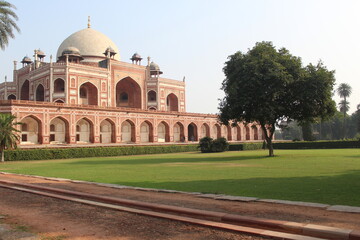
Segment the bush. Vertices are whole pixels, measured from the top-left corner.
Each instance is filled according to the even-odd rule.
[[[209,137],[205,137],[200,139],[198,149],[199,147],[202,153],[217,152],[222,152],[228,150],[229,145],[226,139],[224,138],[219,138],[215,140]]]
[[[275,149],[326,149],[347,148],[360,148],[360,141],[349,140],[347,141],[341,140],[343,141],[313,141],[309,142],[305,141],[297,142],[277,142],[273,143],[274,150]]]
[[[168,145],[164,146],[132,146],[110,147],[97,147],[75,148],[60,148],[38,149],[27,149],[5,150],[5,160],[8,161],[41,160],[60,159],[74,158],[93,157],[119,156],[124,155],[154,154],[163,153],[190,152],[198,150],[196,145]]]

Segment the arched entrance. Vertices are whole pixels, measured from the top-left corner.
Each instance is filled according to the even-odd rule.
[[[178,99],[176,95],[172,93],[167,96],[167,110],[170,111],[178,111]]]
[[[190,123],[188,126],[188,141],[198,141],[197,127],[194,123]]]
[[[98,105],[98,92],[96,86],[89,82],[85,82],[87,83],[82,84],[79,89],[79,103],[85,105]]]
[[[240,126],[235,126],[234,129],[234,137],[237,141],[241,141],[241,131]]]
[[[21,88],[20,93],[20,100],[29,100],[29,80],[25,80]]]
[[[78,121],[76,125],[76,141],[80,143],[88,143],[93,142],[93,125],[91,121],[85,118],[83,118]]]
[[[148,102],[151,103],[156,102],[157,100],[157,95],[155,91],[154,90],[150,90],[148,93]]]
[[[150,121],[144,121],[140,126],[140,141],[144,143],[149,142],[153,142],[153,127]]]
[[[132,121],[128,120],[127,120],[123,122],[121,126],[121,130],[122,142],[127,143],[135,142],[135,125]]]
[[[119,107],[140,108],[141,108],[141,89],[138,83],[131,78],[130,77],[126,77],[118,82],[116,85],[116,106]]]
[[[54,93],[63,93],[65,90],[65,83],[63,79],[58,78],[58,80],[57,78],[54,82]]]
[[[50,121],[50,143],[69,143],[69,125],[67,121],[62,118],[58,117],[55,118]]]
[[[173,128],[174,134],[174,142],[183,142],[185,141],[184,132],[184,127],[182,123],[178,122],[174,125],[174,130]]]
[[[7,99],[10,100],[16,100],[16,96],[14,94],[10,94],[10,96],[9,94]]]
[[[250,140],[250,128],[247,126],[245,126],[246,134],[246,140]]]
[[[221,136],[221,128],[219,124],[215,124],[212,129],[212,138],[215,139],[220,138]]]
[[[169,132],[169,126],[165,121],[161,121],[163,122],[159,123],[158,128],[158,142],[168,142],[170,141]]]
[[[254,125],[252,126],[253,130],[254,138],[252,139],[256,140],[259,140],[258,135],[258,130],[256,125]]]
[[[35,96],[36,101],[44,101],[44,88],[42,84],[39,84],[36,90],[36,98]]]
[[[42,137],[41,132],[42,134],[42,128],[41,121],[37,118],[33,116],[29,116],[24,118],[21,120],[22,125],[21,126],[21,144],[37,144],[42,142]]]
[[[200,136],[200,138],[206,137],[210,137],[210,128],[208,124],[204,123],[201,127]]]
[[[115,141],[115,125],[111,120],[107,119],[104,119],[100,124],[100,142],[103,143],[114,143]]]

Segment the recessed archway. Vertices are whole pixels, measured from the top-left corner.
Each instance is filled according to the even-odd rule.
[[[206,137],[210,137],[210,128],[208,124],[204,123],[201,127],[200,136],[200,138]]]
[[[53,119],[52,119],[50,123],[50,143],[69,143],[69,124],[67,120],[61,117],[57,117]]]
[[[21,88],[20,93],[20,100],[29,100],[29,80],[25,80]]]
[[[39,84],[36,89],[36,98],[35,96],[36,101],[44,101],[45,97],[44,96],[44,88],[42,84]]]
[[[10,100],[16,100],[16,96],[13,94],[9,94],[11,95],[8,95],[7,99]]]
[[[158,131],[158,142],[168,142],[170,141],[169,130],[169,126],[165,121],[161,121],[163,122],[160,122],[157,129]]]
[[[254,136],[253,137],[254,140],[258,140],[259,139],[258,136],[258,129],[256,125],[253,125],[252,127]]]
[[[135,142],[135,124],[130,120],[126,120],[122,123],[121,128],[121,130],[122,142],[127,143]]]
[[[167,96],[166,104],[167,102],[167,110],[170,111],[178,111],[178,99],[176,95],[172,93]]]
[[[100,124],[100,142],[103,143],[114,143],[115,141],[115,126],[114,122],[109,119],[104,119]]]
[[[234,139],[238,140],[236,141],[241,141],[241,130],[240,126],[235,126],[234,129]]]
[[[246,136],[246,140],[250,140],[250,128],[247,126],[245,126]]]
[[[65,81],[63,79],[59,78],[55,80],[54,83],[54,93],[63,93],[65,90]]]
[[[174,131],[174,142],[183,142],[185,141],[184,132],[184,127],[182,123],[178,122],[174,125],[173,133]]]
[[[155,91],[154,90],[150,90],[148,93],[148,102],[156,102],[157,100],[157,95]]]
[[[188,126],[188,141],[198,141],[198,135],[197,128],[196,124],[192,123],[191,122]]]
[[[120,107],[141,108],[141,89],[138,83],[131,78],[130,77],[126,77],[118,82],[116,85],[116,107]]]
[[[221,137],[221,128],[219,124],[215,124],[212,128],[212,138],[216,139]]]
[[[85,82],[87,83],[82,84],[79,89],[79,103],[85,105],[98,105],[98,91],[96,87],[96,86],[89,82]]]
[[[31,115],[26,117],[21,120],[22,125],[21,126],[21,144],[37,144],[42,143],[42,125],[40,119],[36,118],[36,117]]]
[[[93,132],[94,134],[93,128],[93,124],[90,120],[86,118],[83,118],[79,120],[76,125],[76,141],[80,143],[92,143],[93,141]]]
[[[140,126],[140,142],[146,143],[147,142],[153,142],[153,127],[152,123],[148,121],[144,121]]]

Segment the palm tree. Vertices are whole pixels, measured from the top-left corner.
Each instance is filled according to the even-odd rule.
[[[346,83],[342,83],[338,86],[337,91],[338,95],[343,98],[344,98],[344,102],[348,102],[346,100],[346,98],[350,96],[352,92],[352,89],[350,85]],[[346,113],[349,110],[345,108],[344,108],[342,112],[343,112],[344,116],[345,119]]]
[[[16,122],[14,122],[15,118],[17,118],[13,115],[5,113],[2,114],[0,114],[0,146],[1,158],[1,162],[4,162],[4,150],[7,149],[17,148],[17,142],[20,140],[19,135],[17,135],[17,132],[21,132],[14,127],[22,123]]]
[[[0,0],[0,47],[3,51],[8,44],[9,37],[10,38],[14,38],[14,28],[17,32],[21,32],[19,28],[15,22],[15,20],[19,20],[17,16],[12,9],[16,9],[16,8],[13,4],[9,3],[6,1]]]
[[[349,109],[349,102],[347,102],[346,98],[350,96],[352,91],[352,89],[350,85],[346,83],[342,83],[338,86],[337,91],[338,95],[344,99],[339,103],[341,113],[342,111],[343,113],[343,138],[345,138],[346,126],[346,113]]]

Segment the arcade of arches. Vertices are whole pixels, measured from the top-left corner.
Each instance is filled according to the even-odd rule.
[[[32,115],[29,115],[21,119],[22,124],[20,128],[21,132],[21,144],[37,144],[46,143],[46,138],[44,133],[48,133],[48,143],[54,144],[77,143],[102,143],[106,144],[113,143],[146,143],[187,142],[196,142],[201,138],[207,136],[215,138],[220,137],[224,137],[229,141],[262,140],[264,139],[261,129],[258,125],[248,126],[239,125],[234,127],[226,126],[222,126],[217,123],[216,124],[192,122],[186,124],[181,121],[170,124],[166,121],[159,121],[156,125],[153,121],[145,120],[136,125],[134,121],[129,119],[122,121],[119,127],[113,120],[106,118],[101,121],[96,126],[91,119],[84,117],[77,120],[73,131],[67,119],[59,116],[51,119],[48,129],[45,129],[40,119]],[[120,132],[115,131],[119,128]]]

